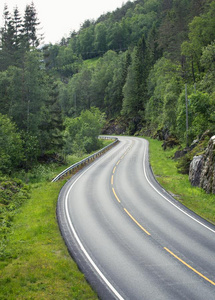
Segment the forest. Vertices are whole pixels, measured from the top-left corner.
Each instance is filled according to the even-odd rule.
[[[23,170],[27,171],[39,163],[62,159],[68,154],[75,152],[87,153],[99,147],[96,137],[105,128],[111,130],[110,126],[121,128],[120,133],[134,135],[146,135],[162,139],[169,135],[177,144],[188,145],[207,130],[215,131],[215,0],[137,0],[129,1],[115,11],[102,15],[96,20],[86,20],[77,32],[71,32],[68,38],[64,38],[57,44],[42,45],[43,37],[39,30],[40,24],[36,9],[33,3],[27,5],[22,17],[18,7],[11,13],[6,4],[3,13],[3,26],[0,31],[0,174],[11,176],[16,171]],[[185,99],[187,93],[187,107]]]

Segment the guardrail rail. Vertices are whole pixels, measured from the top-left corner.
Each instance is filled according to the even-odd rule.
[[[99,138],[104,139],[114,139],[116,140],[112,143],[103,148],[97,152],[78,162],[72,165],[63,171],[55,177],[52,181],[53,182],[55,182],[62,178],[62,177],[70,175],[75,171],[81,167],[92,162],[97,158],[109,150],[119,142],[118,138],[112,137],[103,136],[99,136]]]

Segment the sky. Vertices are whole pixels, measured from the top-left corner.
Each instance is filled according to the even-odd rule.
[[[58,42],[64,37],[68,37],[70,33],[74,30],[78,30],[83,22],[88,19],[92,20],[92,19],[96,20],[98,17],[104,13],[110,12],[120,7],[128,1],[124,0],[60,0],[56,0],[52,1],[48,0],[33,0],[38,16],[40,23],[41,30],[39,32],[44,34],[44,43],[51,43],[53,44]],[[7,4],[9,12],[13,13],[14,7],[18,7],[19,11],[22,16],[24,15],[25,8],[27,4],[31,4],[32,0],[0,0],[0,27],[4,26],[3,25],[3,17],[4,5]]]

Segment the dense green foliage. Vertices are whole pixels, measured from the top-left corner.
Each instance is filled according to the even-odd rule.
[[[13,171],[16,167],[20,165],[20,161],[22,161],[24,157],[24,151],[20,134],[17,131],[17,129],[14,123],[7,117],[1,114],[0,115],[0,154],[1,160],[0,169],[0,173],[9,173]]]
[[[162,138],[166,135],[172,135],[183,144],[188,133],[189,142],[196,137],[202,134],[205,129],[214,129],[214,46],[215,32],[214,28],[215,2],[211,0],[188,1],[184,0],[164,1],[151,0],[128,2],[116,11],[101,16],[98,20],[86,20],[78,32],[72,32],[68,39],[62,39],[61,44],[56,46],[49,45],[45,49],[46,56],[50,53],[47,66],[49,72],[61,74],[56,65],[62,48],[72,54],[76,59],[71,68],[71,75],[74,71],[74,67],[78,66],[78,73],[62,79],[60,98],[61,106],[65,115],[71,117],[81,113],[82,109],[90,109],[93,105],[104,111],[109,119],[121,115],[128,120],[127,133],[133,134],[141,131]],[[185,83],[188,87],[189,109],[189,130],[186,134]],[[92,64],[86,64],[85,61],[96,57]],[[83,62],[79,59],[81,55]],[[200,108],[201,104],[205,109]]]
[[[39,159],[58,153],[72,153],[77,147],[77,143],[82,143],[81,150],[89,151],[95,148],[98,131],[91,128],[95,135],[92,140],[95,145],[88,147],[84,141],[90,138],[87,131],[79,128],[78,139],[73,136],[68,137],[68,124],[75,124],[83,111],[96,107],[110,119],[117,118],[121,115],[126,121],[127,133],[145,132],[162,138],[166,135],[172,135],[183,144],[188,133],[189,141],[202,134],[205,129],[214,129],[215,93],[214,87],[215,69],[214,65],[215,13],[215,1],[211,0],[170,0],[138,0],[133,2],[129,1],[116,11],[102,15],[98,20],[85,20],[78,32],[72,32],[68,39],[63,38],[59,44],[51,44],[38,48],[42,38],[38,31],[39,22],[34,4],[27,5],[24,16],[20,15],[17,7],[11,15],[6,5],[3,13],[4,25],[1,29],[0,58],[0,113],[9,117],[14,126],[9,130],[22,141],[17,143],[17,159],[13,158],[12,150],[3,156],[1,170],[8,168],[8,174],[15,168],[20,167],[28,169]],[[186,134],[185,83],[188,88],[189,130]]]
[[[91,108],[91,110],[82,111],[79,117],[73,118],[67,118],[65,122],[66,126],[65,135],[65,150],[67,154],[71,153],[89,153],[99,148],[101,144],[98,137],[102,128],[104,124],[104,115],[99,112],[98,108]]]

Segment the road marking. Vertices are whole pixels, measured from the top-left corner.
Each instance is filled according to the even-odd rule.
[[[215,282],[214,282],[205,276],[201,273],[199,272],[184,261],[176,255],[171,251],[168,248],[164,247],[164,249],[178,260],[194,272],[203,278],[207,281],[211,283],[213,285],[215,285]]]
[[[148,235],[152,235],[135,219],[130,213],[129,213],[127,209],[124,208],[124,210],[133,221]],[[114,174],[116,170],[116,166],[119,165],[119,164],[124,158],[126,156],[133,146],[133,144],[131,148],[130,146],[129,148],[121,157],[116,164],[116,165],[113,170],[113,174]],[[116,193],[114,187],[112,187],[112,190],[115,197],[120,204],[121,202]],[[113,184],[113,177],[114,177],[112,174],[111,181],[112,186]]]
[[[119,203],[121,202],[116,193],[114,188],[112,186],[112,190],[113,192],[115,197]]]
[[[69,194],[74,186],[81,177],[94,166],[100,161],[98,160],[87,168],[85,171],[82,172],[72,184],[69,188],[66,194],[65,199],[65,204],[66,216],[70,227],[73,233],[74,237],[85,256],[98,274],[109,288],[113,293],[119,300],[124,300],[124,299],[110,282],[105,276],[96,264],[87,251],[84,247],[74,227],[71,219],[69,215],[68,203],[69,195]]]
[[[145,163],[146,159],[146,147],[145,147],[143,163],[143,168],[145,177],[147,181],[156,192],[163,198],[176,208],[189,217],[193,220],[195,221],[206,228],[212,232],[214,232],[215,234],[215,230],[214,230],[200,221],[195,218],[185,211],[175,204],[170,200],[166,197],[160,192],[158,190],[150,181],[146,173],[146,167]]]
[[[127,209],[124,208],[124,210],[133,221],[148,235],[152,235],[137,221],[130,213],[129,213]]]

